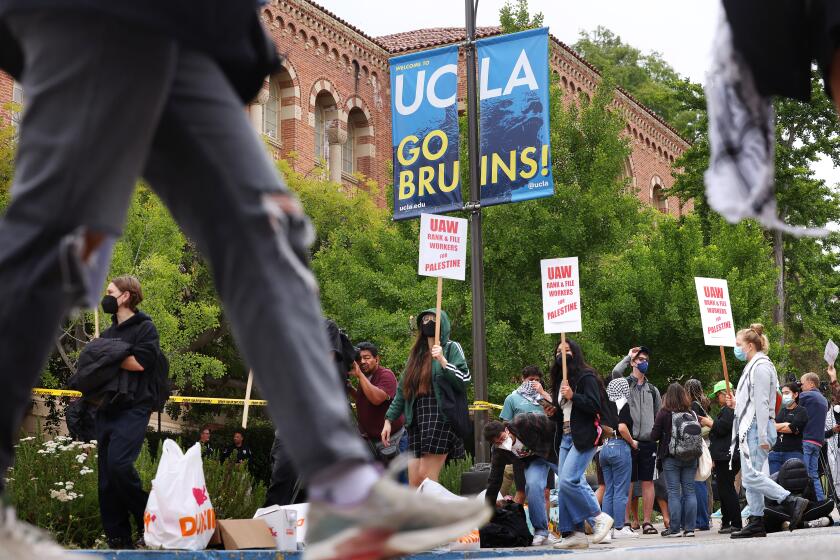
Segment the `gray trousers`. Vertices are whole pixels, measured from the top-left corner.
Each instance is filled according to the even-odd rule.
[[[171,40],[95,14],[50,11],[13,14],[6,21],[22,46],[26,62],[22,82],[26,98],[11,203],[0,227],[0,474],[12,463],[13,445],[33,388],[52,348],[60,324],[72,307],[91,302],[101,292],[110,255],[109,240],[119,236],[136,180],[142,175],[168,207],[177,222],[207,258],[231,329],[292,455],[299,472],[311,475],[342,462],[369,461],[371,456],[352,425],[346,403],[335,396],[345,394],[331,359],[314,278],[306,263],[311,228],[306,218],[287,205],[286,186],[248,121],[239,99],[214,61]],[[92,233],[106,235],[106,242],[87,260],[81,247]]]

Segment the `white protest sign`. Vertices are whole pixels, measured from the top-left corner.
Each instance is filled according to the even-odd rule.
[[[834,365],[838,356],[838,347],[831,338],[829,340],[825,348],[824,357],[825,360],[828,365]]]
[[[429,214],[421,214],[420,243],[418,274],[423,275],[465,281],[467,232],[468,223],[467,219]]]
[[[722,279],[695,277],[695,282],[700,310],[705,345],[734,347],[736,337],[727,281]]]
[[[577,257],[549,259],[541,260],[541,268],[543,304],[544,333],[557,333],[578,332],[582,331],[582,317],[580,299],[579,266]]]

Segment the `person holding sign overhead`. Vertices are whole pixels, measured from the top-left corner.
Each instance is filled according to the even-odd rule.
[[[608,412],[603,408],[607,403],[602,399],[603,383],[592,367],[585,362],[580,346],[569,338],[557,345],[555,352],[555,362],[551,369],[552,391],[552,401],[559,404],[552,416],[562,431],[562,438],[559,453],[559,479],[558,486],[559,528],[564,539],[554,547],[560,549],[586,549],[590,545],[584,530],[584,522],[593,518],[592,544],[599,544],[610,534],[614,521],[612,517],[602,512],[590,488],[586,485],[584,477],[586,469],[593,459],[602,429],[598,419]],[[564,354],[568,378],[562,378]]]
[[[766,498],[781,503],[789,517],[791,531],[798,527],[809,501],[794,496],[762,471],[777,436],[774,418],[778,380],[776,369],[766,354],[770,345],[762,324],[754,324],[740,331],[736,334],[735,358],[747,364],[738,383],[735,395],[727,394],[727,405],[735,407],[735,419],[731,447],[740,446],[742,477],[750,512],[749,524],[741,530],[730,534],[733,539],[764,537],[766,533],[763,516]]]
[[[411,351],[395,397],[386,415],[381,437],[384,444],[390,439],[392,424],[404,415],[408,436],[409,449],[416,458],[409,463],[409,485],[417,487],[427,478],[436,481],[447,457],[457,458],[464,455],[463,434],[464,419],[461,414],[466,415],[466,385],[472,379],[461,344],[449,339],[451,325],[446,311],[440,310],[440,340],[436,342],[436,309],[428,309],[417,317],[418,334]]]

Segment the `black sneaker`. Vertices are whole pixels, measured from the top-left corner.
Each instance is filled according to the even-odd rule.
[[[748,525],[739,531],[732,532],[729,537],[732,539],[738,539],[762,537],[766,537],[767,535],[764,523],[763,517],[757,516],[750,516]]]
[[[783,501],[781,505],[784,506],[789,517],[789,530],[792,531],[799,526],[806,510],[809,504],[809,500],[794,496],[791,494]]]
[[[678,530],[673,530],[669,528],[661,532],[660,535],[665,538],[679,538],[683,536],[683,533]]]

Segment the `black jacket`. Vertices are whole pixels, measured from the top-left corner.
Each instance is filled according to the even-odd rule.
[[[600,433],[595,421],[601,407],[601,391],[594,373],[586,370],[575,382],[570,376],[569,380],[574,394],[572,398],[571,429],[572,440],[576,448],[581,451],[589,450],[596,446]],[[557,430],[561,434],[564,421],[562,408],[559,404],[559,387],[553,388],[553,401],[558,403],[557,411],[552,418],[558,423]]]
[[[724,406],[721,409],[709,433],[710,447],[710,452],[711,458],[715,461],[728,461],[731,457],[730,450],[732,439],[732,433],[735,416],[732,408]]]
[[[513,467],[514,480],[517,490],[525,491],[525,486],[526,482],[524,474],[524,464],[513,452],[493,446],[491,452],[491,467],[487,482],[487,489],[485,495],[486,502],[491,506],[495,506],[504,478],[504,472],[507,465],[512,463]]]
[[[249,103],[260,90],[267,75],[278,70],[281,62],[275,46],[263,29],[258,10],[265,2],[258,0],[205,0],[199,4],[186,0],[0,0],[0,67],[19,80],[24,67],[23,53],[3,21],[5,15],[27,11],[47,11],[60,10],[90,13],[91,17],[108,17],[172,38],[182,45],[205,53],[217,62],[242,101]]]
[[[112,321],[112,326],[101,333],[101,338],[120,341],[129,345],[129,355],[133,355],[144,369],[142,372],[126,372],[136,384],[133,397],[123,408],[132,407],[153,407],[156,396],[156,387],[154,387],[160,352],[158,333],[150,317],[142,312],[138,312],[122,323],[118,324],[115,316]]]
[[[98,408],[123,405],[133,400],[137,387],[137,379],[133,379],[130,373],[120,368],[121,363],[127,356],[131,355],[131,344],[127,342],[105,338],[97,338],[85,346],[81,352],[77,364],[77,370],[68,381],[68,386],[72,389],[81,391],[87,402]]]

